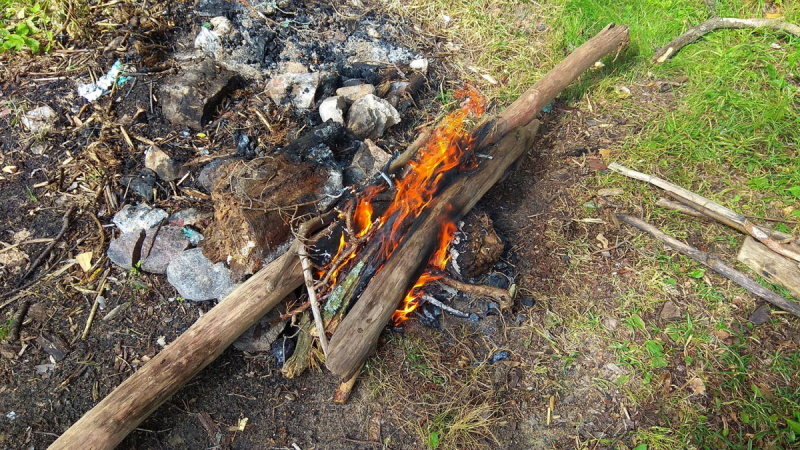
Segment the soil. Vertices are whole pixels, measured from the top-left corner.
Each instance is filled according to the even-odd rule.
[[[644,411],[621,403],[623,395],[610,384],[596,384],[595,379],[612,380],[622,373],[610,352],[588,340],[581,349],[558,348],[547,338],[571,332],[560,325],[559,316],[577,305],[584,312],[605,308],[626,288],[625,273],[638,256],[623,249],[611,250],[608,257],[592,258],[584,279],[564,278],[573,261],[565,242],[593,241],[600,232],[613,244],[619,235],[611,220],[601,224],[582,221],[585,202],[595,197],[585,190],[586,180],[606,171],[601,150],[617,147],[640,126],[624,117],[601,117],[557,103],[544,120],[536,146],[541,156],[528,155],[507,179],[493,188],[477,208],[489,215],[506,246],[500,262],[476,283],[509,283],[499,273],[514,280],[519,293],[512,311],[488,315],[478,324],[444,315],[441,328],[422,327],[416,318],[406,323],[401,336],[390,330],[370,365],[371,377],[358,383],[348,404],[336,406],[331,399],[339,381],[322,370],[311,370],[294,379],[283,379],[272,354],[248,354],[229,348],[131,433],[119,447],[124,449],[281,448],[426,448],[418,430],[433,421],[433,414],[412,400],[445,395],[448,388],[409,370],[408,348],[401,342],[423,342],[431,359],[458,380],[468,372],[460,360],[492,367],[476,398],[490,397],[494,417],[493,437],[478,437],[466,446],[490,448],[571,448],[576,438],[609,439],[598,449],[626,436],[626,426],[643,426]],[[0,116],[0,166],[16,166],[16,173],[4,173],[0,185],[1,242],[13,242],[15,234],[31,232],[27,240],[56,236],[69,205],[79,206],[66,234],[43,265],[24,281],[22,267],[0,269],[4,321],[9,320],[22,300],[32,302],[14,358],[0,359],[1,448],[43,448],[214,305],[182,301],[164,277],[126,271],[102,261],[86,272],[74,264],[60,273],[80,253],[93,250],[96,263],[115,233],[109,226],[99,229],[91,215],[108,225],[117,207],[142,200],[119,185],[120,177],[142,171],[144,146],[127,140],[167,138],[172,156],[194,172],[177,196],[169,185],[159,185],[155,205],[172,211],[192,207],[207,211],[211,202],[195,184],[196,174],[205,162],[237,152],[232,130],[261,126],[241,116],[253,105],[265,102],[252,86],[239,89],[223,102],[214,121],[204,137],[173,128],[150,102],[151,85],[156,93],[169,73],[144,77],[119,89],[114,114],[119,121],[104,121],[109,98],[87,105],[76,93],[76,79],[102,73],[120,54],[102,50],[116,36],[112,34],[97,42],[35,58],[11,57],[2,80],[1,98],[9,109]],[[392,19],[371,8],[362,16],[338,11],[323,2],[277,2],[284,5],[269,18],[279,25],[259,38],[270,41],[260,60],[269,69],[289,42],[318,53],[308,59],[330,60],[341,68],[341,58],[316,45],[305,43],[303,23],[323,24],[314,33],[361,29],[366,22],[387,25]],[[190,4],[152,1],[149,21],[129,7],[120,8],[109,18],[123,24],[118,34],[141,27],[141,67],[167,68],[207,18],[192,13]],[[436,90],[427,90],[401,126],[379,144],[397,149],[416,135],[415,126],[433,119]],[[274,107],[271,125],[284,128],[278,137],[259,136],[265,147],[285,145],[304,127],[317,125],[319,118]],[[41,141],[33,138],[17,124],[17,113],[46,103],[59,112],[59,120]],[[668,105],[677,94],[656,85],[635,88],[644,109]],[[108,268],[106,305],[94,321],[87,339],[81,339],[102,273]],[[44,332],[58,335],[70,345],[66,358],[55,362],[35,340]],[[380,388],[389,370],[395,383],[417,386],[405,400],[389,394],[398,388]],[[486,312],[486,301],[461,299],[455,306],[471,311]],[[381,30],[395,39],[412,42],[401,24]],[[48,243],[20,245],[31,262]],[[448,73],[441,64],[428,80],[433,87]],[[110,310],[127,303],[127,309],[111,320],[101,320]],[[380,444],[369,440],[376,418],[380,425]],[[146,111],[146,122],[131,121],[140,108]],[[559,305],[557,298],[578,297],[580,302]],[[352,149],[334,148],[337,157],[346,157]],[[532,308],[519,303],[522,297],[534,297]],[[211,415],[212,427],[203,426],[201,414]],[[508,358],[491,362],[499,351],[508,351]],[[235,13],[235,28],[248,15]],[[678,372],[672,375],[677,385],[685,383]],[[556,409],[547,417],[552,395]]]

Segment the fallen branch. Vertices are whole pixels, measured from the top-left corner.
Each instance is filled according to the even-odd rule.
[[[796,36],[800,36],[800,27],[796,25],[780,19],[747,19],[714,17],[692,28],[691,28],[656,52],[652,57],[652,61],[656,63],[662,63],[674,56],[679,50],[708,33],[720,29],[767,29],[775,31],[781,31]]]
[[[87,338],[99,304],[99,300],[105,288],[107,276],[110,269],[106,269],[102,277],[96,297],[94,301],[91,309],[90,314],[81,337],[81,340],[85,340]]]
[[[778,242],[791,236],[765,229],[758,226],[749,221],[746,217],[695,193],[660,178],[629,169],[617,163],[611,163],[608,167],[612,170],[631,178],[646,182],[656,186],[676,196],[682,201],[692,208],[757,239],[779,254],[800,262],[800,252]]]
[[[775,306],[780,308],[800,318],[800,306],[763,287],[759,283],[726,264],[715,256],[697,249],[670,236],[643,220],[624,214],[616,214],[617,218],[639,230],[648,233],[669,247],[680,252],[715,271],[719,274],[741,286],[753,295],[761,298]]]
[[[510,308],[512,305],[512,299],[509,291],[508,290],[486,285],[475,285],[463,282],[447,277],[442,277],[439,281],[447,285],[465,293],[479,297],[488,297],[497,300],[503,310]]]
[[[680,212],[694,217],[701,218],[710,218],[694,208],[683,203],[667,199],[662,197],[663,198],[659,198],[655,205],[656,206]]]
[[[324,354],[327,359],[328,351],[328,343],[326,335],[324,323],[320,311],[314,284],[311,261],[308,254],[307,247],[304,242],[309,236],[298,236],[297,240],[301,242],[298,249],[298,255],[301,262],[305,284],[307,291],[321,346]]]
[[[468,318],[470,315],[466,313],[452,307],[442,302],[431,296],[427,295],[423,295],[422,298],[427,302],[457,317]]]
[[[29,309],[30,305],[30,301],[26,301],[21,304],[13,318],[11,323],[9,327],[8,334],[6,341],[9,345],[13,343],[20,340],[20,334],[21,326],[24,321]]]

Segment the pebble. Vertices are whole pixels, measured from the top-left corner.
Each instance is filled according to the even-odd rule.
[[[427,59],[421,58],[422,59],[417,59],[410,62],[409,66],[411,69],[419,71],[423,73],[426,73],[428,69],[429,64]]]
[[[170,215],[166,223],[171,226],[182,227],[189,225],[195,225],[201,221],[204,217],[204,215],[199,213],[196,208],[189,208],[174,213]]]
[[[520,300],[520,303],[524,306],[529,307],[533,307],[536,303],[535,299],[531,297],[525,297]]]
[[[683,315],[681,310],[675,303],[668,299],[663,306],[660,314],[660,318],[665,321],[671,321],[681,319]]]
[[[295,349],[295,340],[286,336],[280,336],[272,345],[272,351],[277,361],[278,366],[282,367],[286,360],[290,358],[293,354]]]
[[[771,310],[768,304],[762,304],[752,313],[748,319],[750,322],[757,326],[762,325],[769,321],[771,314]]]
[[[213,263],[204,256],[201,249],[190,249],[181,253],[171,261],[166,270],[167,278],[170,284],[175,287],[183,298],[194,301],[203,301],[223,298],[235,288],[231,278],[230,271],[223,262]]]
[[[113,217],[112,222],[124,233],[145,229],[155,228],[163,220],[167,218],[168,214],[164,210],[151,207],[147,205],[141,204],[136,206],[126,205]]]
[[[215,33],[221,38],[226,36],[233,31],[233,27],[231,21],[227,18],[223,16],[218,16],[209,20],[209,22],[212,26]]]
[[[493,363],[507,359],[509,356],[509,352],[505,351],[502,351],[495,353],[492,358]]]
[[[342,97],[338,96],[334,96],[326,99],[319,105],[319,111],[320,117],[323,122],[326,122],[330,120],[344,125],[344,117],[347,106],[346,100]]]
[[[342,87],[336,90],[336,95],[343,98],[348,104],[352,104],[357,100],[367,95],[374,95],[376,91],[375,85],[369,84],[357,84],[355,85]]]
[[[400,116],[396,109],[384,99],[381,99],[372,94],[368,94],[355,101],[348,111],[347,124],[347,129],[360,139],[376,139],[382,136],[386,129],[401,122]]]
[[[181,165],[171,158],[169,155],[159,148],[155,146],[150,146],[145,153],[145,167],[155,172],[159,178],[165,181],[174,181],[181,177],[183,174]]]

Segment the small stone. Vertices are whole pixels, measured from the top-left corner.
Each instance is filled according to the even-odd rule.
[[[369,139],[365,139],[353,158],[351,166],[348,167],[346,171],[349,183],[356,184],[361,183],[372,178],[385,168],[391,159],[391,155]]]
[[[143,229],[148,229],[156,227],[163,220],[169,216],[164,210],[150,207],[143,204],[135,206],[126,205],[115,215],[112,221],[123,233],[126,233]]]
[[[191,249],[181,253],[171,261],[166,271],[168,282],[175,287],[183,298],[194,301],[203,301],[223,298],[234,289],[234,285],[231,279],[230,271],[223,262],[213,263],[204,256],[201,249]]]
[[[477,323],[480,321],[480,317],[479,315],[475,313],[471,313],[468,319],[470,322]]]
[[[367,27],[366,32],[369,37],[373,39],[377,40],[381,39],[381,35],[378,31],[371,27]]]
[[[120,185],[124,187],[126,193],[134,193],[149,202],[154,201],[154,195],[153,191],[156,181],[157,175],[152,170],[145,168],[139,174],[123,176],[120,180]]]
[[[226,173],[225,168],[230,164],[240,160],[235,158],[226,158],[224,159],[219,159],[209,162],[200,172],[197,179],[197,184],[207,192],[211,192],[221,173]]]
[[[221,51],[222,47],[220,36],[216,33],[204,27],[201,27],[200,31],[196,37],[194,43],[194,47],[212,55],[216,57],[217,53]]]
[[[524,306],[528,307],[532,307],[534,306],[536,302],[534,298],[530,297],[525,297],[520,300],[520,303]]]
[[[294,107],[301,109],[310,109],[313,105],[316,92],[321,80],[321,75],[317,72],[313,73],[295,75],[293,82],[293,89],[292,93]]]
[[[428,69],[429,64],[427,59],[421,58],[422,59],[417,59],[410,62],[409,66],[411,69],[419,71],[423,73],[426,73]]]
[[[145,236],[141,246],[140,260],[141,264],[139,268],[145,272],[150,273],[162,274],[166,273],[167,267],[173,259],[189,247],[190,241],[179,227],[164,226],[159,228],[152,228],[145,231]],[[110,242],[107,252],[109,259],[114,263],[126,269],[131,269],[134,250],[141,237],[142,230],[131,231]],[[155,243],[153,240],[155,235]]]
[[[292,356],[294,352],[296,344],[295,339],[286,336],[282,336],[272,343],[272,351],[279,367],[283,366],[284,362]]]
[[[683,315],[681,310],[675,303],[668,299],[664,304],[661,311],[660,316],[661,320],[668,321],[677,320],[681,319]]]
[[[190,208],[176,212],[170,215],[167,221],[168,226],[183,227],[189,225],[195,225],[200,222],[200,221],[211,217],[211,213],[204,214],[200,213],[194,208]]]
[[[610,331],[615,331],[617,328],[619,324],[618,320],[614,318],[608,317],[604,319],[603,320],[603,325]]]
[[[336,90],[336,95],[343,98],[350,104],[363,97],[370,94],[375,94],[376,90],[375,86],[371,84],[360,84],[352,86],[346,86]]]
[[[326,99],[319,105],[319,113],[322,121],[326,122],[330,120],[344,125],[344,117],[347,106],[346,100],[342,97],[338,96],[334,96]]]
[[[268,314],[263,317],[254,325],[242,334],[233,344],[234,348],[240,351],[251,353],[264,352],[271,351],[271,347],[280,334],[286,327],[288,319],[274,324],[271,323],[277,318],[277,314]]]
[[[155,172],[159,178],[165,181],[174,181],[183,176],[182,167],[166,153],[156,146],[150,146],[145,153],[145,167]]]
[[[227,18],[223,16],[218,16],[209,20],[209,22],[212,26],[215,33],[221,38],[225,37],[233,31],[233,27],[231,21]]]
[[[509,352],[505,351],[502,351],[495,353],[492,358],[493,363],[507,359],[509,356]]]
[[[750,322],[757,326],[762,325],[769,321],[771,314],[771,310],[768,304],[762,304],[752,313],[748,319]]]
[[[32,110],[20,116],[20,121],[22,125],[32,133],[36,134],[46,132],[50,130],[54,124],[57,118],[56,112],[49,106],[46,105]]]
[[[205,60],[189,67],[179,75],[169,79],[162,91],[163,104],[162,109],[164,116],[173,124],[179,126],[186,126],[195,130],[200,130],[212,117],[217,107],[222,101],[239,83],[239,77],[233,72],[217,68],[213,61]]]
[[[400,123],[400,116],[396,109],[389,104],[386,100],[379,98],[372,94],[368,94],[355,101],[348,112],[347,123],[347,128],[356,136],[361,139],[376,139],[382,136],[387,128]]]

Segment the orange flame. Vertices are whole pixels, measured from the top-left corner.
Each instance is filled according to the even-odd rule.
[[[418,216],[428,205],[441,187],[441,183],[447,172],[453,169],[469,169],[475,166],[474,157],[469,166],[464,160],[465,153],[474,143],[464,126],[466,119],[471,115],[480,116],[484,111],[484,102],[480,95],[473,87],[455,92],[456,98],[462,101],[460,108],[444,118],[424,147],[419,150],[417,158],[408,164],[409,168],[403,178],[396,180],[396,190],[394,200],[389,207],[376,221],[373,217],[373,208],[371,202],[383,188],[373,187],[366,190],[359,196],[353,215],[353,227],[357,237],[362,237],[373,231],[379,230],[387,223],[391,222],[391,227],[383,237],[378,253],[385,260],[389,258],[402,240],[401,228],[407,223],[406,218]],[[391,320],[396,324],[403,322],[418,305],[418,300],[421,294],[414,292],[428,282],[441,277],[425,272],[406,296],[402,308],[397,310]],[[445,222],[439,236],[439,246],[429,262],[434,268],[443,269],[449,259],[447,249],[456,229],[455,224]],[[345,245],[345,239],[343,235],[339,251],[332,261],[337,260]],[[331,278],[335,286],[336,273]],[[356,257],[354,252],[348,260]]]

